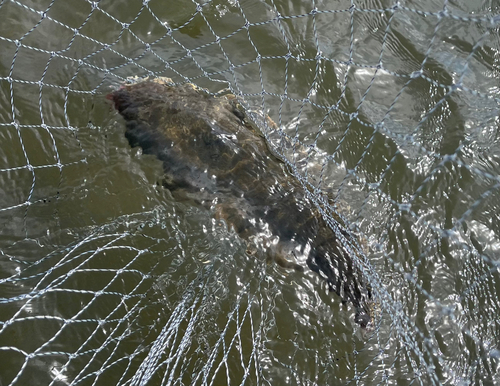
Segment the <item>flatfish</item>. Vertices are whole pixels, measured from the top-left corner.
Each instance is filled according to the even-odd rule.
[[[326,280],[330,290],[336,292],[344,302],[351,302],[355,309],[355,322],[365,328],[371,321],[370,303],[371,293],[369,287],[363,284],[362,276],[352,263],[352,248],[346,247],[346,240],[351,240],[351,233],[341,229],[336,234],[327,224],[315,205],[308,200],[306,191],[296,178],[285,172],[282,161],[273,153],[234,95],[213,96],[190,83],[176,85],[168,78],[146,79],[124,85],[107,96],[126,122],[125,135],[132,147],[140,146],[145,154],[153,154],[163,162],[163,186],[171,191],[174,198],[191,200],[195,203],[210,203],[210,207],[215,208],[215,216],[226,221],[247,244],[249,254],[262,254],[285,268],[303,272],[306,266]],[[305,263],[296,260],[297,253],[305,257]]]

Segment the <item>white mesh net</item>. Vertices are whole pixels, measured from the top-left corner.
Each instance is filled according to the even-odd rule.
[[[168,1],[0,0],[0,385],[315,385],[338,384],[375,385],[493,385],[499,381],[500,339],[499,251],[500,247],[500,142],[499,138],[500,6],[497,1],[396,1],[272,0]],[[362,245],[353,260],[371,286],[377,305],[373,330],[364,332],[354,323],[352,307],[326,289],[316,275],[291,273],[248,255],[244,241],[208,210],[175,199],[161,185],[161,162],[130,147],[124,135],[124,124],[104,97],[131,77],[169,77],[178,83],[191,82],[216,94],[227,87],[238,97],[297,179],[310,187],[311,197],[334,229],[341,214]],[[276,137],[262,118],[267,115],[280,127]]]

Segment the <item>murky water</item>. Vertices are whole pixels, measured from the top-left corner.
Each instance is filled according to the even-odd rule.
[[[500,232],[498,212],[499,128],[498,76],[500,45],[497,28],[485,21],[459,20],[433,15],[443,9],[442,1],[406,2],[404,6],[427,14],[405,10],[392,13],[390,1],[356,2],[357,9],[386,11],[349,13],[350,1],[316,1],[317,11],[332,10],[311,16],[312,1],[210,1],[198,14],[192,1],[142,3],[101,1],[95,10],[88,2],[70,0],[49,2],[22,1],[31,10],[12,2],[0,4],[0,270],[1,325],[0,340],[0,384],[72,384],[123,384],[133,378],[137,385],[151,374],[151,384],[345,384],[358,377],[360,384],[495,384],[498,363],[500,290],[497,267]],[[306,163],[294,158],[298,169],[339,204],[341,212],[361,235],[360,242],[370,248],[367,257],[377,276],[370,278],[382,304],[373,334],[364,334],[353,321],[354,310],[325,288],[317,276],[286,271],[249,256],[241,239],[204,208],[176,200],[161,186],[162,162],[128,146],[123,124],[104,97],[127,76],[145,76],[148,71],[180,81],[188,79],[215,93],[228,85],[243,96],[249,108],[268,114],[290,137],[317,148]],[[447,2],[447,11],[465,18],[498,15],[500,11],[493,2]],[[273,20],[277,12],[298,17]],[[33,10],[47,10],[43,23]],[[425,77],[408,77],[421,69]],[[317,62],[317,43],[324,59]],[[450,88],[458,83],[463,87],[451,93]]]

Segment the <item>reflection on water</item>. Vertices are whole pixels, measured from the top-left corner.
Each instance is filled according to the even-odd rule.
[[[498,85],[499,30],[489,18],[500,12],[492,3],[475,1],[446,3],[439,1],[407,2],[395,13],[391,2],[375,1],[352,3],[327,1],[215,1],[204,4],[200,13],[192,1],[170,3],[130,1],[126,6],[113,2],[21,2],[32,9],[11,1],[0,5],[0,252],[2,323],[0,327],[0,382],[18,384],[81,383],[222,384],[345,384],[357,377],[362,384],[493,384],[497,376],[499,291],[497,264],[499,232]],[[245,99],[248,110],[268,115],[288,137],[267,130],[266,135],[289,160],[289,166],[340,206],[351,229],[369,249],[368,259],[374,271],[362,270],[381,303],[374,333],[364,336],[353,320],[354,307],[328,291],[318,277],[284,270],[248,253],[245,241],[209,210],[177,197],[162,186],[162,162],[128,145],[123,125],[104,97],[128,76],[149,76],[149,71],[179,81],[189,80],[216,93],[228,85]],[[285,194],[279,205],[289,204]],[[285,18],[275,19],[277,10]]]

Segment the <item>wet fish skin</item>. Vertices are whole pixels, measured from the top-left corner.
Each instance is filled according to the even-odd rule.
[[[371,320],[368,302],[371,297],[370,291],[363,283],[345,246],[328,226],[314,205],[310,203],[302,186],[298,181],[285,172],[282,162],[270,151],[265,140],[249,121],[234,95],[214,97],[204,92],[192,84],[174,85],[167,79],[148,79],[124,86],[107,96],[126,121],[126,136],[132,147],[140,146],[145,154],[153,154],[163,162],[164,176],[163,185],[171,191],[174,197],[199,202],[216,202],[216,216],[222,218],[245,240],[251,245],[256,245],[281,266],[302,271],[305,267],[287,259],[297,250],[307,255],[307,266],[326,280],[330,289],[342,297],[343,302],[351,302],[356,310],[355,321],[364,328]],[[350,235],[344,230],[341,237],[345,240],[350,240]]]

